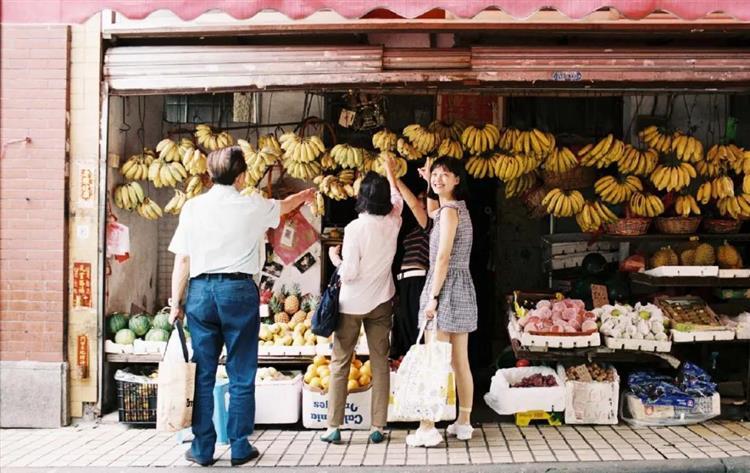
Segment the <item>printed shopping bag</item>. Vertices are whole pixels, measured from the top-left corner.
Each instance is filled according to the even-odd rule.
[[[456,419],[457,415],[457,402],[455,378],[454,372],[452,370],[448,375],[448,379],[446,401],[446,406],[440,420],[445,421],[452,421]],[[420,420],[419,418],[405,418],[403,417],[397,418],[394,408],[395,402],[395,387],[398,383],[398,372],[390,372],[391,390],[389,398],[387,422],[416,422]]]
[[[433,333],[433,340],[429,343],[424,344],[419,342],[424,338],[426,324],[422,325],[416,342],[405,356],[398,370],[393,391],[392,407],[393,421],[408,421],[427,420],[435,422],[442,420],[447,409],[449,393],[452,384],[451,349],[451,343],[436,340]]]
[[[157,400],[157,431],[176,432],[191,426],[194,396],[195,374],[195,364],[189,361],[188,352],[182,322],[178,320],[168,342],[163,359],[159,364]]]

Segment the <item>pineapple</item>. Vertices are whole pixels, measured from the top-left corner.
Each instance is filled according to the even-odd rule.
[[[298,285],[294,285],[292,289],[285,299],[284,302],[284,312],[289,315],[296,314],[300,309],[300,289]]]
[[[318,302],[318,298],[314,296],[309,295],[303,302],[302,310],[308,313],[306,319],[311,319],[314,314],[317,307]]]
[[[270,300],[268,304],[270,313],[274,315],[284,311],[284,298],[283,294],[279,293],[274,293]]]
[[[284,311],[280,311],[274,315],[274,322],[277,323],[288,323],[290,322],[290,318],[288,314]]]

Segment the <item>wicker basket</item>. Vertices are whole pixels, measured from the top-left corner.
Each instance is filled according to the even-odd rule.
[[[647,234],[652,219],[636,217],[637,218],[620,218],[617,222],[610,224],[605,224],[605,230],[607,234],[621,236],[635,236]]]
[[[707,218],[703,220],[703,228],[706,233],[721,234],[738,233],[742,225],[742,221],[733,219],[723,219]]]
[[[559,188],[563,190],[579,189],[589,187],[593,185],[595,178],[595,172],[593,168],[579,166],[571,170],[563,173],[552,173],[548,171],[542,171],[542,178],[547,189]]]
[[[546,208],[540,204],[548,191],[544,186],[540,186],[528,191],[522,196],[522,200],[532,218],[537,219],[543,217],[546,213]]]
[[[655,220],[656,227],[659,232],[665,234],[691,234],[696,233],[703,217],[688,217],[676,216],[674,217],[657,217]]]

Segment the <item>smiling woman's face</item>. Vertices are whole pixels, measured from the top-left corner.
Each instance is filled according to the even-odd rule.
[[[430,181],[431,187],[434,193],[441,197],[449,197],[453,196],[454,189],[455,189],[459,182],[459,177],[454,174],[444,167],[440,166],[432,170],[430,177]]]

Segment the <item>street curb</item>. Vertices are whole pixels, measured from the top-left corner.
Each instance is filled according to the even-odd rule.
[[[499,464],[416,466],[405,465],[399,466],[369,466],[351,467],[333,466],[293,467],[289,468],[279,467],[264,467],[232,468],[232,471],[252,470],[260,473],[267,471],[293,473],[351,473],[353,469],[362,469],[368,473],[429,473],[577,473],[603,473],[607,472],[628,473],[750,473],[750,456],[714,459],[676,459],[591,462]],[[195,467],[105,467],[107,473],[149,473],[153,472],[170,473],[195,472]],[[23,473],[44,471],[48,473],[68,473],[102,471],[102,467],[65,467],[53,468],[9,467],[3,469],[3,473]],[[200,471],[225,471],[229,468],[213,466]]]

